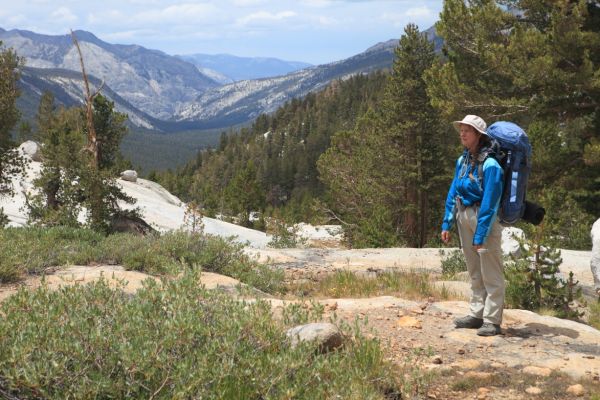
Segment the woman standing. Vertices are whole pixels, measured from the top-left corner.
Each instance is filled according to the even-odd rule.
[[[456,219],[461,244],[471,282],[470,314],[454,321],[456,328],[465,328],[478,329],[477,334],[481,336],[492,336],[501,333],[501,327],[505,286],[503,272],[501,242],[502,227],[496,219],[503,188],[503,171],[496,159],[490,156],[493,152],[490,139],[486,132],[486,122],[476,115],[467,115],[464,119],[453,123],[460,134],[460,139],[465,150],[456,163],[455,174],[447,197],[441,237],[446,244],[450,239],[450,229]]]

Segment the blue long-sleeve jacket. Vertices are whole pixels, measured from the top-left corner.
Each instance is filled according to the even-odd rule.
[[[483,164],[483,182],[478,178],[479,170],[477,164],[473,167],[467,159],[467,166],[463,171],[463,163],[464,157],[471,157],[467,151],[457,160],[455,174],[447,196],[445,207],[445,214],[442,226],[442,231],[449,231],[454,224],[456,201],[456,196],[460,198],[461,203],[466,206],[473,206],[476,202],[480,204],[476,231],[473,240],[473,245],[483,245],[488,237],[497,215],[503,187],[503,171],[497,160],[492,157],[486,158]],[[471,172],[475,179],[468,177]]]

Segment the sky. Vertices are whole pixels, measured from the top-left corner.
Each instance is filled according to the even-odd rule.
[[[191,0],[29,0],[0,0],[0,27],[7,30],[20,29],[51,35],[67,34],[70,29],[81,29],[91,32],[104,41],[117,44],[136,44],[170,54],[229,54],[252,57],[274,57],[290,61],[300,61],[317,64],[340,60],[359,53],[376,43],[400,37],[406,24],[412,22],[424,31],[436,22],[442,7],[443,0],[220,0],[195,1]]]

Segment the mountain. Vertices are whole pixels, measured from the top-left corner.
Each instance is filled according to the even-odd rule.
[[[386,69],[392,66],[394,58],[394,51],[398,44],[398,39],[393,39],[372,46],[362,53],[340,61],[306,68],[298,71],[277,77],[236,82],[211,89],[198,96],[194,101],[178,104],[175,111],[174,120],[179,121],[201,121],[208,127],[226,126],[249,121],[255,118],[262,113],[269,113],[274,111],[288,100],[305,96],[310,92],[322,89],[333,80],[340,79],[344,80],[355,74],[367,74],[377,70]],[[441,51],[442,39],[435,34],[435,29],[432,27],[423,32],[434,45],[436,52]]]
[[[83,85],[82,73],[66,69],[25,67],[22,71],[20,85],[21,95],[17,101],[17,105],[26,120],[34,120],[40,98],[44,91],[50,91],[54,95],[56,104],[68,107],[77,106],[84,104]],[[129,120],[133,125],[143,128],[154,130],[164,130],[166,126],[163,122],[139,110],[105,84],[101,89],[102,94],[114,102],[117,111],[128,114]],[[102,82],[90,75],[91,91],[101,86]]]
[[[195,65],[205,74],[217,73],[214,79],[222,83],[231,83],[236,81],[258,79],[283,75],[305,68],[312,66],[311,64],[303,62],[281,60],[276,58],[250,57],[242,57],[226,54],[209,55],[205,54],[192,54],[190,55],[182,55],[178,57]]]
[[[208,56],[200,54],[185,56],[200,67],[177,57],[155,50],[149,50],[137,45],[118,45],[106,43],[87,31],[76,31],[85,60],[88,74],[105,82],[104,90],[111,91],[110,97],[117,105],[117,109],[128,113],[136,126],[168,132],[228,127],[249,122],[262,113],[272,112],[287,101],[323,88],[333,80],[345,79],[355,74],[365,74],[376,70],[389,68],[393,62],[396,39],[380,43],[355,56],[336,62],[306,68],[276,77],[245,80],[224,85],[219,84],[239,77],[242,70],[249,74],[263,74],[302,67],[302,63],[291,62],[268,58],[253,59],[226,55]],[[26,65],[31,68],[25,87],[30,89],[30,98],[20,101],[32,110],[37,109],[34,101],[45,87],[52,87],[57,98],[64,98],[63,104],[81,101],[81,86],[74,81],[74,76],[65,77],[66,71],[80,71],[78,54],[69,35],[55,36],[44,35],[22,30],[0,30],[0,40],[26,58]],[[441,39],[435,35],[434,28],[424,32],[435,44],[438,51],[441,46]]]
[[[274,111],[288,100],[304,96],[310,92],[324,88],[327,84],[336,79],[345,79],[356,74],[366,74],[374,71],[391,67],[394,56],[394,49],[397,45],[397,40],[390,41],[376,45],[359,54],[344,60],[308,68],[278,77],[237,82],[211,89],[202,94],[194,101],[180,104],[176,107],[175,120],[180,121],[202,121],[209,126],[225,126],[251,120],[263,113],[269,113]]]
[[[106,43],[89,32],[83,31],[75,31],[85,60],[86,72],[105,82],[112,90],[135,107],[158,119],[168,119],[172,116],[177,104],[195,99],[208,89],[218,86],[217,82],[202,73],[193,65],[176,57],[168,55],[160,51],[147,49],[137,45],[118,45]],[[22,30],[1,30],[0,39],[6,47],[12,47],[20,55],[25,57],[27,66],[42,69],[58,69],[80,71],[79,57],[70,35],[50,36]]]
[[[34,68],[25,66],[22,70],[20,84],[21,95],[17,100],[17,106],[22,115],[22,120],[34,122],[42,93],[47,90],[54,94],[56,105],[62,105],[66,107],[84,105],[84,86],[81,72],[55,68]],[[132,126],[153,131],[165,133],[179,132],[191,129],[203,129],[203,122],[197,122],[192,123],[163,120],[154,117],[142,111],[129,102],[96,77],[89,75],[90,88],[93,92],[102,86],[101,93],[115,103],[115,107],[117,111],[127,114],[129,118],[129,122]]]

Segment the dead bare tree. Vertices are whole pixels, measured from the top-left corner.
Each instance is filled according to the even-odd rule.
[[[72,40],[78,51],[85,89],[86,114],[88,133],[88,142],[85,150],[89,151],[93,155],[91,163],[92,163],[92,168],[98,170],[99,150],[99,145],[93,121],[93,99],[98,95],[104,84],[104,82],[102,82],[99,88],[92,94],[90,90],[89,81],[85,69],[82,53],[76,36],[71,29],[71,34]]]

